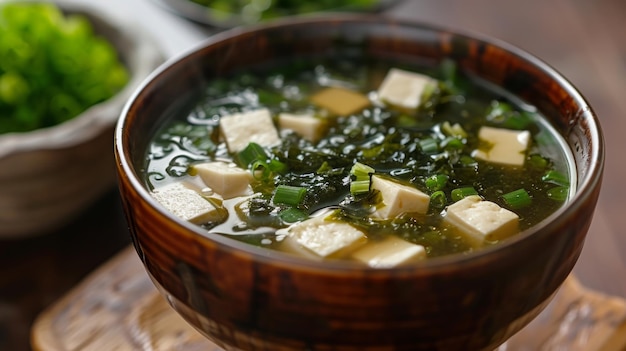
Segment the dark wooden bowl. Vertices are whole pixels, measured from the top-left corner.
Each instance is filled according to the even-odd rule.
[[[201,332],[228,350],[492,350],[524,326],[542,310],[572,269],[581,251],[599,193],[604,162],[604,143],[598,121],[589,105],[570,83],[546,64],[526,53],[505,43],[421,24],[367,16],[342,16],[290,20],[247,29],[241,28],[214,36],[197,49],[161,67],[143,86],[127,105],[117,128],[115,149],[118,162],[119,183],[134,245],[151,278],[176,311]],[[147,142],[165,117],[177,109],[177,103],[210,80],[235,69],[276,59],[320,53],[330,55],[346,49],[379,58],[402,57],[437,62],[447,57],[455,60],[459,67],[498,85],[536,106],[563,136],[573,152],[577,177],[577,193],[566,206],[535,227],[498,246],[468,255],[440,258],[401,268],[377,270],[340,262],[312,262],[240,243],[224,237],[206,238],[200,228],[177,219],[154,201],[138,175],[144,161]]]

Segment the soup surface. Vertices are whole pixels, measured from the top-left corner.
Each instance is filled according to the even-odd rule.
[[[388,267],[437,256],[464,253],[493,245],[536,224],[561,207],[573,191],[569,158],[562,141],[534,108],[481,81],[461,74],[450,61],[433,68],[394,63],[339,60],[310,59],[257,68],[210,81],[184,112],[169,119],[153,139],[146,156],[145,181],[155,198],[178,216],[202,226],[209,235],[224,235],[253,244],[315,259],[350,259],[376,267]]]

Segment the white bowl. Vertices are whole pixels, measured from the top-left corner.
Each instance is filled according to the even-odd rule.
[[[130,24],[125,24],[102,15],[91,8],[65,5],[58,5],[64,12],[84,15],[89,19],[96,33],[106,38],[116,49],[120,58],[127,68],[130,78],[126,86],[109,100],[93,106],[79,115],[61,124],[28,132],[0,134],[0,238],[33,236],[47,233],[66,224],[107,191],[115,186],[115,167],[113,153],[113,129],[122,108],[136,87],[165,59],[146,33]]]

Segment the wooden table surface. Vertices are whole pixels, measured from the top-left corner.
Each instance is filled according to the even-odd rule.
[[[409,0],[390,11],[391,16],[412,18],[455,28],[464,28],[502,39],[533,53],[567,76],[588,99],[601,121],[605,136],[607,155],[603,188],[594,220],[581,257],[573,271],[585,287],[618,297],[626,298],[626,157],[626,26],[626,0],[530,0],[513,2],[509,0]],[[92,271],[129,245],[128,233],[116,188],[112,188],[73,222],[58,231],[42,236],[20,240],[0,240],[0,350],[31,350],[29,335],[33,321],[42,310],[62,297]],[[108,1],[104,0],[75,0],[103,6],[114,12],[126,13],[124,6],[141,3],[144,7],[154,6],[151,0]],[[189,42],[208,34],[208,30],[176,18],[169,22],[192,31]],[[172,34],[173,30],[147,18],[139,19],[149,30]],[[170,43],[160,43],[168,50],[167,55],[177,55],[178,49],[167,35],[162,35]],[[152,9],[160,19],[173,15],[159,9]]]

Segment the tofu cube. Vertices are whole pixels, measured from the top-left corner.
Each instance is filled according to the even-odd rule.
[[[518,131],[484,126],[480,128],[478,136],[480,140],[490,145],[490,148],[484,150],[482,149],[475,150],[474,157],[491,162],[516,166],[523,166],[526,156],[526,151],[529,145],[531,136],[529,131]]]
[[[308,259],[320,261],[325,258],[321,256],[306,248],[297,242],[297,239],[289,235],[281,236],[276,240],[280,242],[279,251],[283,252],[306,258]]]
[[[380,191],[382,198],[383,206],[378,208],[371,216],[382,219],[389,219],[405,213],[417,213],[424,214],[429,210],[430,196],[410,186],[401,184],[391,180],[385,179],[374,174],[371,179],[371,188]]]
[[[282,129],[289,129],[293,131],[304,139],[312,142],[316,142],[323,136],[326,126],[326,122],[309,114],[302,114],[280,113],[279,116],[279,127]]]
[[[331,113],[335,115],[345,116],[354,114],[359,112],[370,105],[370,100],[363,94],[343,88],[335,87],[330,87],[322,90],[311,97],[311,101],[316,105],[327,110]]]
[[[451,225],[457,229],[474,243],[482,244],[486,241],[495,241],[503,239],[512,235],[519,231],[519,216],[513,212],[503,208],[492,202],[483,200],[479,195],[473,195],[464,198],[449,206],[444,217],[444,223]]]
[[[217,161],[198,164],[194,165],[193,168],[207,186],[211,188],[214,192],[220,195],[225,199],[228,199],[240,196],[249,195],[253,192],[250,187],[250,183],[252,179],[252,174],[248,171],[241,168],[231,163]]]
[[[421,103],[423,94],[429,85],[436,85],[438,81],[428,76],[395,68],[391,68],[378,88],[378,95],[380,99],[389,104],[408,109],[417,109]]]
[[[374,268],[389,268],[421,260],[426,258],[426,253],[425,248],[421,245],[413,244],[394,236],[392,236],[379,242],[370,242],[352,254],[352,257]]]
[[[197,224],[220,221],[225,220],[224,212],[217,209],[213,204],[203,197],[196,191],[187,186],[181,182],[175,182],[153,190],[152,195],[154,199],[175,215],[184,220]]]
[[[269,110],[267,109],[260,109],[252,111],[224,116],[220,118],[220,131],[231,153],[235,153],[244,149],[250,142],[254,142],[262,146],[271,146],[280,143],[280,139]]]
[[[311,218],[299,223],[295,224],[288,229],[288,234],[289,238],[284,240],[293,240],[299,245],[321,257],[341,257],[346,255],[366,242],[366,237],[364,233],[349,224],[335,221],[328,218],[335,212],[328,214]]]

